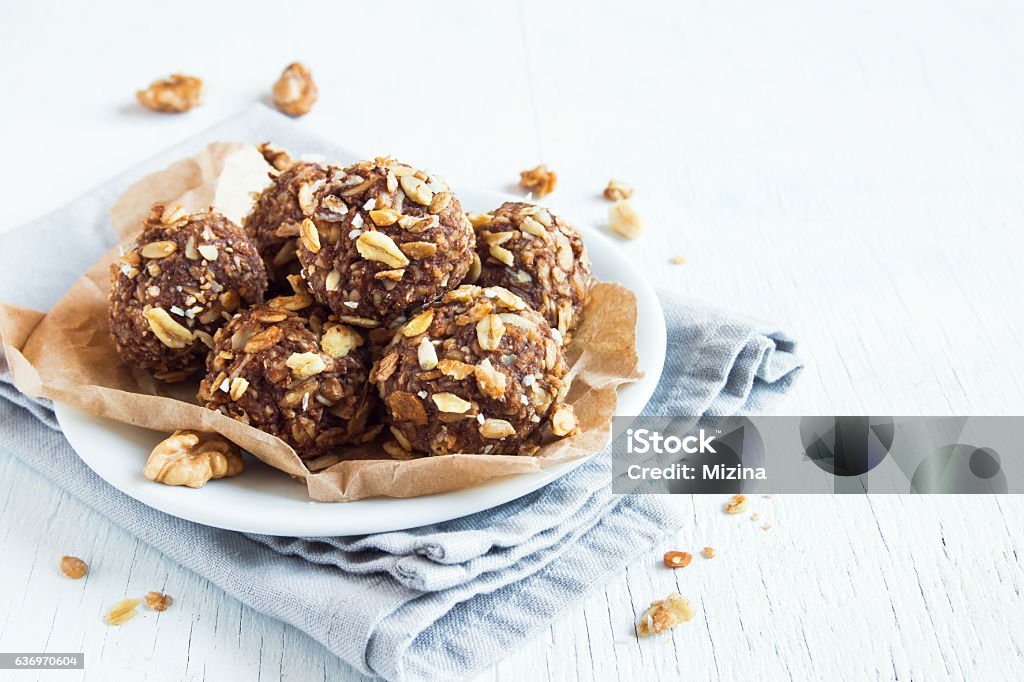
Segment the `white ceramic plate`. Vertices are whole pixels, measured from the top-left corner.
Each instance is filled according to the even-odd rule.
[[[54,410],[67,439],[86,464],[112,486],[151,507],[180,518],[224,529],[270,535],[305,536],[355,535],[403,529],[453,519],[491,508],[529,493],[561,477],[587,460],[556,464],[539,472],[497,478],[470,489],[416,498],[377,498],[344,503],[322,503],[309,500],[305,487],[247,454],[247,470],[243,476],[219,480],[200,489],[162,486],[145,479],[140,471],[149,453],[165,434],[98,417],[59,403]],[[655,293],[640,271],[621,255],[612,241],[595,229],[577,225],[585,240],[597,278],[621,283],[635,292],[638,300],[637,350],[642,379],[619,390],[617,414],[638,415],[650,398],[661,375],[666,349],[666,332],[663,314]],[[467,210],[486,211],[514,197],[488,192],[459,191],[459,196]]]

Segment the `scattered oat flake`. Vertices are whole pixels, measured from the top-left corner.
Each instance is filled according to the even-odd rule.
[[[771,529],[773,525],[769,522],[767,522],[761,526],[762,531],[767,531]]]
[[[692,556],[690,553],[679,551],[669,551],[664,554],[663,561],[665,566],[671,568],[680,568],[688,566],[692,560]]]
[[[677,255],[670,258],[670,263],[676,265],[682,265],[686,263],[686,261],[684,257]]]
[[[704,547],[702,551],[703,556],[707,559],[711,559],[716,556],[714,548],[710,547]]]
[[[775,496],[771,495],[762,495],[762,498],[765,499],[771,500]]]
[[[137,599],[123,599],[116,604],[105,617],[109,625],[120,625],[134,618],[137,614],[136,608],[141,602]]]
[[[155,591],[150,591],[145,596],[145,600],[148,607],[153,610],[162,612],[167,610],[173,603],[173,599],[171,596]]]
[[[643,233],[643,221],[640,215],[629,201],[625,199],[617,201],[608,208],[608,227],[616,234],[625,239],[635,239]]]
[[[88,566],[84,561],[77,557],[71,556],[63,556],[60,565],[61,571],[68,577],[74,579],[79,579],[85,576],[88,572]]]
[[[761,513],[759,512],[754,512],[753,514],[752,512],[750,519],[753,521],[758,521],[761,517]]]
[[[745,495],[737,494],[732,497],[726,504],[724,508],[725,513],[730,514],[736,514],[745,511],[747,499]]]

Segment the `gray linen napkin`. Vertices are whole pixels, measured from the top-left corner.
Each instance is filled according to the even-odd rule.
[[[405,531],[354,538],[289,538],[254,535],[250,537],[279,551],[355,573],[387,572],[403,585],[424,591],[443,590],[491,571],[507,569],[525,556],[566,542],[593,525],[621,500],[608,492],[610,454],[606,452],[583,467],[564,485],[550,485],[522,500],[529,503],[507,505],[485,513],[489,523],[481,525],[479,515]],[[764,411],[790,387],[800,369],[793,340],[755,322],[663,293],[660,297],[666,312],[669,352],[659,388],[646,409],[647,414],[720,416]]]
[[[661,496],[614,496],[609,493],[609,453],[603,453],[563,478],[523,498],[470,517],[416,529],[364,537],[296,539],[249,536],[193,524],[150,509],[105,484],[80,461],[60,433],[46,401],[32,401],[11,387],[4,367],[0,365],[0,445],[58,485],[180,563],[195,570],[253,608],[301,628],[361,672],[397,679],[446,679],[462,677],[492,662],[615,572],[637,552],[683,521],[673,505]],[[335,159],[352,156],[260,105],[149,161],[55,213],[0,237],[0,298],[46,311],[82,272],[114,243],[106,210],[130,182],[216,140],[273,141],[298,151],[315,150]],[[647,410],[654,414],[720,414],[764,411],[787,390],[801,367],[788,337],[745,319],[663,295],[671,349],[659,389]],[[59,256],[41,264],[25,257],[40,240],[54,245]]]

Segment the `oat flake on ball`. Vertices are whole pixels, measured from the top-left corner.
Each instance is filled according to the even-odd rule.
[[[346,323],[371,328],[386,324],[449,291],[461,282],[472,262],[475,234],[459,203],[443,179],[386,157],[334,170],[326,185],[317,191],[314,205],[299,228],[298,253],[303,275],[314,295]]]
[[[591,280],[591,265],[581,237],[577,231],[546,209],[523,202],[507,202],[489,214],[471,214],[470,219],[477,232],[477,247],[481,271],[475,283],[481,286],[501,286],[521,296],[545,317],[551,326],[559,331],[565,343],[569,342],[571,331],[581,322]]]
[[[201,367],[215,332],[236,310],[261,300],[267,283],[264,267],[254,245],[237,225],[214,211],[189,215],[183,208],[155,205],[142,226],[142,232],[110,268],[111,284],[108,321],[112,337],[120,354],[129,365],[153,371],[157,379],[180,382]]]
[[[376,400],[368,381],[370,363],[362,333],[329,318],[326,310],[301,293],[288,297],[279,297],[239,313],[216,334],[214,347],[207,359],[207,374],[200,386],[199,399],[208,407],[285,440],[303,460],[315,458],[340,445],[359,441],[372,436],[365,425]]]
[[[371,374],[392,421],[391,431],[397,442],[389,444],[389,451],[397,449],[433,454],[533,454],[541,426],[550,421],[555,435],[569,435],[576,427],[571,408],[561,403],[568,389],[567,364],[562,348],[545,319],[519,297],[502,288],[463,285],[417,314],[398,330]]]

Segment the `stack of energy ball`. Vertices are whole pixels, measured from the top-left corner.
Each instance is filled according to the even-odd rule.
[[[275,171],[241,228],[216,212],[189,214],[179,208],[156,205],[135,242],[111,268],[109,327],[124,361],[165,381],[182,381],[205,367],[198,398],[206,406],[283,439],[306,461],[321,457],[338,446],[369,442],[386,427],[393,436],[383,445],[393,457],[453,454],[533,454],[545,437],[570,435],[577,426],[571,407],[563,403],[569,384],[564,348],[583,314],[591,278],[590,264],[579,233],[547,210],[527,203],[506,203],[489,214],[466,214],[443,178],[384,157],[347,166],[295,161],[278,149],[266,145],[260,149]]]

